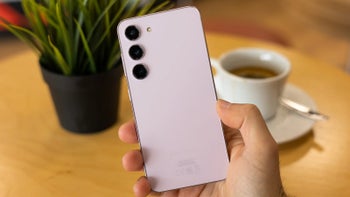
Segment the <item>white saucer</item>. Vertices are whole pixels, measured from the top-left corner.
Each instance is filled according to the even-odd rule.
[[[315,122],[315,121],[304,117],[292,111],[280,106],[277,111],[275,117],[274,117],[266,122],[269,129],[276,142],[279,144],[285,143],[299,138],[310,132]],[[312,98],[306,93],[302,90],[295,86],[290,84],[287,84],[284,91],[283,96],[284,97],[302,104],[316,110],[316,105]]]
[[[278,144],[285,143],[299,138],[311,131],[313,125],[314,125],[315,121],[301,116],[295,112],[287,109],[280,105],[275,116],[272,118],[266,121],[268,127],[273,137]],[[295,86],[290,84],[287,84],[284,91],[283,96],[284,97],[297,102],[305,105],[313,109],[316,109],[316,105],[312,98],[302,90]],[[220,99],[220,94],[218,91],[218,96]]]

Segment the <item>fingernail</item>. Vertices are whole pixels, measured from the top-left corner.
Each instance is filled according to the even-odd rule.
[[[221,100],[218,100],[219,107],[223,109],[228,109],[231,105],[232,104],[224,100],[219,99]]]

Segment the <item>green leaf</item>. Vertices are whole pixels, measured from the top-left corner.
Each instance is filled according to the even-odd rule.
[[[82,0],[84,1],[79,0],[78,2],[77,0],[79,11],[80,9],[78,20],[79,26],[82,26],[85,16],[86,15],[88,15],[88,11],[86,9],[86,5],[88,1],[89,0]],[[74,45],[73,52],[75,54],[79,54],[80,39],[80,35],[79,31],[75,31],[74,41]],[[75,58],[74,61],[74,65],[79,65],[80,63],[80,61]],[[89,29],[88,26],[87,29]],[[83,56],[79,57],[82,58],[82,57]],[[79,58],[78,56],[77,58]]]
[[[112,0],[114,1],[110,1],[110,2],[101,13],[100,15],[95,22],[91,29],[91,30],[88,35],[88,40],[90,40],[96,29],[103,19],[103,18],[107,18],[109,16],[107,15],[111,8],[117,1],[118,0]],[[106,25],[106,27],[109,27],[109,25]],[[107,24],[109,24],[108,22]]]
[[[107,36],[107,34],[109,34],[114,31],[116,31],[116,29],[114,30],[112,29],[117,27],[116,26],[117,21],[120,21],[122,17],[121,16],[124,10],[125,9],[126,9],[129,3],[127,2],[129,1],[125,1],[120,8],[119,12],[116,14],[115,15],[111,22],[109,26],[105,27],[105,28],[113,31],[105,31],[102,36],[98,37],[100,38],[96,43],[95,48],[97,48],[101,46],[105,41]],[[106,8],[106,9],[106,11],[110,11],[107,9],[111,9],[110,8]],[[137,3],[138,2],[134,3],[137,4]],[[117,42],[117,41],[118,40],[114,41]]]
[[[62,54],[59,50],[52,42],[50,38],[51,37],[48,37],[49,43],[54,52],[55,56],[54,60],[56,61],[55,63],[60,67],[64,75],[70,75],[72,74],[72,70],[68,64],[65,60]]]
[[[149,10],[148,13],[153,13],[163,10],[167,10],[173,7],[174,5],[174,3],[166,1],[163,2],[155,7]]]
[[[3,26],[18,38],[29,45],[31,47],[38,53],[43,53],[43,50],[42,47],[35,41],[38,40],[37,36],[32,32],[24,28],[18,26],[10,25]]]
[[[8,24],[4,25],[13,34],[31,46],[40,55],[40,61],[44,63],[48,67],[55,71],[61,71],[64,75],[83,74],[89,74],[108,70],[115,66],[116,63],[120,61],[120,49],[116,32],[117,24],[124,18],[155,12],[167,8],[171,5],[170,0],[164,0],[164,3],[156,5],[155,0],[149,1],[141,5],[141,0],[37,0],[22,0],[22,6],[29,24],[28,28]]]
[[[128,18],[135,15],[136,12],[141,2],[141,0],[135,0],[131,2],[128,1],[127,13],[126,11],[125,14],[121,17],[124,18]]]
[[[108,70],[112,69],[121,57],[121,53],[119,49],[119,44],[115,44],[117,45],[114,45],[112,50],[111,53],[112,54],[114,54],[114,56],[113,56],[108,60],[107,65],[107,70]]]
[[[148,13],[148,12],[152,7],[156,1],[157,0],[152,0],[141,9],[140,10],[137,15],[139,16],[144,15],[147,13]]]
[[[47,39],[47,35],[46,28],[42,19],[42,17],[39,11],[38,6],[39,4],[33,0],[24,0],[23,3],[23,7],[27,17],[28,21],[29,21],[34,33],[42,40],[43,40]]]
[[[87,40],[81,27],[78,22],[79,21],[75,21],[76,23],[76,27],[78,28],[83,45],[86,53],[89,60],[90,71],[93,73],[96,73],[96,65],[90,48],[88,44]]]
[[[62,42],[61,42],[63,45],[65,53],[65,56],[69,65],[73,65],[72,54],[72,48],[71,43],[72,45],[72,40],[69,38],[73,37],[69,34],[73,33],[67,29],[64,20],[62,6],[60,2],[62,1],[58,1],[56,5],[56,15],[58,23],[60,29],[58,32],[58,34],[62,36]]]

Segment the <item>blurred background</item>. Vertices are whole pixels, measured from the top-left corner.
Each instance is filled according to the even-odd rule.
[[[252,0],[196,0],[191,3],[199,8],[202,14],[203,22],[207,30],[219,31],[236,34],[249,37],[253,37],[294,48],[303,53],[335,65],[341,69],[350,71],[350,0]]]
[[[230,34],[258,39],[296,49],[302,53],[319,59],[336,66],[345,71],[350,72],[350,0],[248,0],[176,0],[177,6],[192,5],[197,7],[201,12],[205,30],[208,31]],[[19,24],[24,24],[23,17],[18,10],[20,7],[20,1],[16,0],[0,0],[0,15],[10,21]],[[0,29],[0,48],[6,33]]]

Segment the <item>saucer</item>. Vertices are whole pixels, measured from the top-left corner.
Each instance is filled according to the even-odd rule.
[[[273,137],[278,144],[285,143],[299,138],[310,132],[315,122],[315,121],[304,117],[280,105],[277,110],[275,116],[270,119],[266,121],[266,123]],[[309,107],[316,110],[316,105],[312,98],[309,95],[299,88],[295,86],[290,84],[286,84],[283,94],[283,97],[294,101]],[[219,91],[218,92],[218,97],[221,98]]]
[[[308,118],[302,116],[280,105],[277,110],[276,115],[272,118],[266,121],[268,127],[271,133],[275,140],[279,144],[285,143],[299,138],[305,135],[310,132],[315,122],[315,121]],[[294,101],[309,107],[316,110],[316,105],[312,98],[306,93],[302,90],[295,86],[290,84],[287,84],[283,93],[283,97]]]

